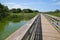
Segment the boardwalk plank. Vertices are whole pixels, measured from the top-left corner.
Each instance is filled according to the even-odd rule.
[[[60,40],[60,34],[49,22],[43,15],[42,13],[41,16],[42,20],[41,18],[42,30],[43,40]]]

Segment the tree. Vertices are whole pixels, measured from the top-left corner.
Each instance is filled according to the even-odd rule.
[[[34,10],[32,11],[38,13],[40,11],[36,10]]]
[[[19,8],[17,8],[17,13],[20,13],[21,11],[21,9]]]
[[[14,8],[9,11],[15,13],[16,13],[16,9]]]
[[[8,15],[8,11],[9,11],[8,7],[3,5],[0,3],[0,18],[4,17]]]
[[[14,8],[9,11],[15,13],[20,13],[21,11],[21,9],[19,8],[16,9]]]
[[[58,13],[60,12],[60,10],[56,9],[55,12]]]
[[[34,12],[30,9],[23,9],[23,12],[26,13],[31,13]]]

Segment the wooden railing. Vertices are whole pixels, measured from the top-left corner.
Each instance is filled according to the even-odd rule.
[[[50,22],[54,27],[56,30],[60,32],[60,17],[53,16],[48,14],[44,14],[44,15]]]
[[[34,40],[36,28],[37,28],[38,20],[40,17],[39,13],[38,15],[33,18],[28,22],[26,22],[28,23],[18,29],[17,31],[12,34],[7,38],[5,39],[8,40]]]

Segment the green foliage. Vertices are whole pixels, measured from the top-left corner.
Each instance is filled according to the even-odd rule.
[[[32,12],[39,13],[39,11],[37,10],[32,10],[34,11]]]
[[[52,12],[48,12],[48,14],[49,14],[60,17],[60,10],[56,9],[58,10],[56,10]]]
[[[16,9],[14,8],[9,11],[15,13],[20,13],[21,11],[21,9],[19,8]]]
[[[19,8],[17,8],[17,12],[20,13],[21,11],[21,9]]]
[[[57,9],[53,12],[58,13],[60,12],[60,10]]]
[[[37,10],[25,9],[22,10],[19,8],[16,9],[14,8],[10,10],[10,12],[15,13],[38,13],[40,11]]]
[[[8,14],[8,10],[9,10],[7,6],[5,6],[0,3],[0,19],[7,16]]]
[[[21,10],[20,8],[15,9],[15,8],[10,9],[6,6],[5,6],[0,3],[0,20],[8,16],[12,17],[11,15],[13,14],[13,18],[17,16],[14,16],[15,15],[21,14],[20,15],[22,14],[25,15],[25,16],[26,17],[30,16],[28,17],[30,18],[29,19],[33,17],[33,15],[31,16],[28,15],[28,16],[27,16],[24,14],[29,13],[30,13],[34,14],[35,12],[35,14],[39,12],[40,11],[36,10],[26,9]]]
[[[26,13],[33,13],[33,10],[29,9],[23,9],[23,12]]]
[[[60,17],[60,13],[49,13],[52,15]]]

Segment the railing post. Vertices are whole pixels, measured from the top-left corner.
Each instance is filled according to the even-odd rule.
[[[44,15],[50,22],[54,27],[56,30],[60,32],[60,20],[56,19],[53,15],[53,18],[51,15],[45,14]]]

